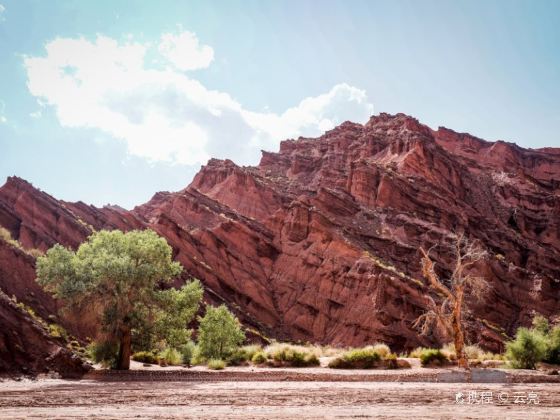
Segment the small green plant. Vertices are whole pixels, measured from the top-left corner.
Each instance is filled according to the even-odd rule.
[[[160,365],[165,366],[169,365],[170,366],[174,366],[182,364],[182,356],[180,352],[175,349],[171,348],[167,348],[159,354],[159,361]]]
[[[222,370],[225,368],[226,364],[223,360],[217,359],[210,359],[208,363],[208,368],[214,370]]]
[[[256,353],[255,353],[252,358],[251,360],[253,364],[260,365],[266,363],[268,359],[266,354],[264,351],[260,351]]]
[[[158,362],[158,356],[154,352],[148,351],[141,351],[134,353],[132,356],[132,360],[142,363],[153,364],[157,364]]]
[[[541,332],[536,329],[519,328],[513,341],[508,342],[506,345],[506,357],[510,362],[512,367],[518,369],[535,369],[537,362],[542,361],[547,354],[547,342],[546,338]]]
[[[446,364],[450,361],[445,354],[441,350],[437,349],[424,349],[421,353],[419,358],[422,366],[426,366],[433,365],[441,366]]]
[[[68,340],[68,334],[64,328],[57,324],[49,324],[48,326],[49,334],[51,337],[56,338],[61,338],[64,340]]]

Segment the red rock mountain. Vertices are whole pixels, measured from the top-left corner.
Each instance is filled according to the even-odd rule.
[[[498,351],[505,337],[512,334],[518,326],[528,324],[536,311],[550,317],[560,315],[560,149],[529,150],[501,141],[493,143],[443,128],[435,131],[408,116],[380,114],[364,125],[347,122],[316,139],[302,138],[282,142],[278,153],[264,152],[258,167],[239,167],[230,161],[210,160],[183,191],[158,193],[147,203],[129,211],[113,207],[98,208],[84,204],[61,202],[14,177],[0,188],[0,223],[26,248],[46,249],[58,242],[75,248],[94,229],[129,229],[149,227],[166,237],[185,269],[184,279],[194,275],[205,283],[209,300],[224,301],[249,325],[274,338],[356,346],[381,340],[398,349],[437,343],[440,337],[419,337],[411,324],[426,308],[430,292],[421,276],[418,248],[447,240],[451,231],[463,231],[472,239],[479,239],[491,256],[479,269],[492,285],[483,302],[471,302],[468,339]],[[23,265],[18,258],[0,255],[0,288],[14,290],[13,282],[22,282],[18,298],[48,305],[48,298],[29,299],[28,290],[40,295],[33,285],[32,259]],[[434,256],[443,274],[451,268],[451,258],[441,253]]]

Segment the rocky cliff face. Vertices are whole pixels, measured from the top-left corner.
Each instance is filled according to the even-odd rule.
[[[380,114],[364,125],[345,123],[317,139],[301,138],[282,142],[279,153],[264,152],[258,167],[240,167],[229,161],[210,160],[186,189],[175,193],[158,193],[147,203],[130,211],[59,202],[18,179],[10,179],[0,190],[0,222],[26,247],[45,249],[57,241],[75,248],[93,229],[110,228],[128,229],[150,227],[166,237],[186,271],[185,278],[192,275],[204,281],[211,299],[226,301],[245,322],[276,338],[356,346],[382,340],[399,349],[436,343],[441,337],[420,337],[410,324],[426,309],[428,292],[420,272],[418,248],[447,240],[452,231],[463,231],[484,245],[491,257],[478,268],[493,286],[483,301],[470,303],[474,311],[468,316],[469,338],[497,351],[505,336],[529,321],[535,311],[551,317],[560,313],[560,149],[527,150],[504,142],[491,143],[443,128],[434,131],[408,116]],[[443,274],[452,266],[450,256],[443,253],[434,255]]]

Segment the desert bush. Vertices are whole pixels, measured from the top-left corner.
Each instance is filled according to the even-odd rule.
[[[286,344],[274,344],[266,348],[267,355],[274,363],[271,364],[274,366],[291,366],[296,367],[317,366],[320,364],[319,359],[316,353],[316,349],[312,348],[310,349],[303,346],[298,346]]]
[[[221,370],[225,368],[226,364],[223,360],[217,359],[210,359],[208,363],[208,368],[214,370]]]
[[[437,349],[424,349],[420,354],[419,358],[422,366],[434,365],[438,365],[440,366],[446,364],[449,360],[445,354],[441,350]]]
[[[180,351],[182,358],[182,363],[187,365],[191,365],[195,351],[196,351],[196,344],[192,341],[188,341],[187,343],[182,346],[181,345]]]
[[[541,361],[545,358],[547,350],[547,341],[545,336],[536,330],[533,330],[525,328],[519,328],[513,341],[508,342],[506,345],[506,357],[510,362],[512,367],[518,369],[535,369],[537,362]]]
[[[427,350],[429,350],[429,348],[423,347],[417,347],[409,353],[409,357],[412,358],[420,358],[421,355]],[[453,346],[453,348],[453,354],[455,351]]]
[[[233,366],[238,366],[250,362],[255,354],[263,350],[260,345],[248,345],[239,348],[232,353],[227,359],[228,365]]]
[[[551,329],[547,336],[547,348],[545,357],[544,361],[548,363],[555,364],[560,364],[560,326],[556,326]]]
[[[393,353],[388,353],[383,359],[385,363],[385,367],[389,369],[395,369],[399,368],[397,355]]]
[[[117,364],[118,356],[118,343],[114,341],[106,340],[98,342],[93,342],[87,347],[88,357],[96,363],[101,363],[103,367],[116,368]]]
[[[159,363],[158,362],[158,358],[157,354],[154,353],[149,351],[141,351],[134,353],[132,356],[132,360],[142,363],[155,364]]]
[[[253,355],[252,360],[251,358],[252,363],[257,365],[266,363],[268,359],[266,353],[263,351],[259,351]]]
[[[182,356],[180,352],[173,348],[167,348],[159,354],[159,361],[160,365],[164,366],[168,365],[173,366],[180,365],[182,362]]]
[[[368,347],[348,350],[340,356],[332,360],[329,364],[329,368],[346,369],[370,369],[378,366],[382,358],[378,352],[371,346]]]
[[[377,343],[372,346],[372,347],[374,351],[378,353],[381,358],[384,359],[390,355],[392,354],[390,348],[385,344],[381,343]]]

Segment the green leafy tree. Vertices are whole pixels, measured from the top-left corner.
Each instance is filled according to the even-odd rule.
[[[116,230],[95,232],[74,252],[58,244],[37,260],[38,282],[48,291],[65,303],[67,309],[93,314],[102,328],[97,339],[100,358],[106,360],[113,358],[116,369],[128,369],[130,365],[132,334],[148,331],[176,345],[190,336],[186,326],[196,312],[202,295],[202,287],[198,281],[188,283],[179,290],[161,290],[182,272],[181,264],[172,261],[172,250],[165,240],[151,230],[124,232]]]
[[[239,320],[231,313],[225,305],[217,307],[208,306],[204,317],[200,318],[198,340],[200,355],[206,359],[224,359],[233,353],[245,339],[245,335],[241,328]]]

